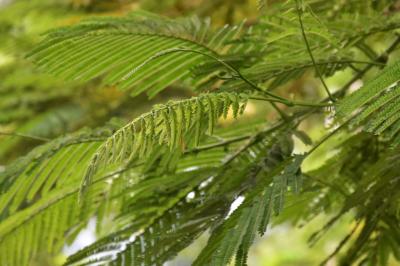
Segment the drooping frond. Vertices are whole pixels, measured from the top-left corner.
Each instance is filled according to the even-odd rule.
[[[217,228],[213,232],[206,247],[195,261],[194,265],[227,265],[236,253],[236,265],[247,265],[247,253],[257,233],[263,234],[266,231],[269,220],[273,213],[279,214],[282,208],[284,196],[290,184],[298,183],[299,168],[303,158],[301,155],[294,159],[291,158],[275,168],[270,172],[259,174],[263,176],[260,186],[247,194],[245,200],[232,215]],[[272,182],[268,185],[267,179],[269,182],[272,177]]]
[[[150,154],[161,145],[166,145],[172,150],[178,151],[186,147],[190,147],[197,146],[201,138],[206,131],[211,135],[219,117],[227,117],[229,109],[232,108],[234,118],[243,112],[246,105],[247,97],[245,94],[222,93],[217,94],[206,94],[186,100],[172,102],[156,107],[151,111],[137,118],[116,132],[101,145],[91,161],[83,185],[84,187],[90,184],[90,178],[96,172],[99,167],[111,164],[126,162],[129,158],[132,161],[139,157],[143,160],[143,156]]]

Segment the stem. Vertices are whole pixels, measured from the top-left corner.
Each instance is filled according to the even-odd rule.
[[[353,228],[349,234],[347,234],[345,238],[343,238],[339,244],[331,254],[325,259],[324,260],[320,265],[322,266],[327,264],[342,248],[350,239],[354,234],[358,228],[361,222],[361,220],[358,220]]]
[[[347,83],[346,83],[344,87],[335,93],[335,96],[342,96],[351,85],[352,84],[357,80],[363,76],[367,71],[371,69],[374,65],[373,66],[372,64],[367,66],[359,72]],[[343,127],[349,123],[351,119],[352,118],[350,118],[333,131],[331,132],[327,135],[322,138],[319,143],[314,146],[308,153],[307,156],[314,152],[317,148],[337,132]],[[376,61],[382,61],[392,52],[393,52],[400,43],[400,37],[398,34],[398,36],[394,42],[386,49],[386,51],[376,58]],[[330,98],[324,100],[321,102],[326,102]]]
[[[233,143],[242,141],[250,138],[252,136],[248,135],[244,135],[246,136],[242,136],[233,138],[223,141],[213,144],[206,145],[191,149],[191,150],[184,151],[184,155],[185,154],[195,153],[211,149],[225,146]]]
[[[339,95],[343,95],[345,92],[350,86],[353,83],[361,77],[369,70],[374,66],[372,65],[368,65],[358,73],[340,90],[335,94]],[[321,145],[346,125],[349,123],[352,118],[350,118],[342,124],[337,128],[322,138],[319,143],[318,143],[309,151],[308,152],[307,156],[308,156],[312,153]],[[387,55],[394,51],[398,44],[400,44],[400,37],[399,35],[389,48],[375,60],[380,61],[384,59]],[[327,100],[329,99],[325,99],[323,102]]]
[[[272,107],[276,110],[283,120],[288,121],[289,121],[289,116],[284,112],[272,101],[268,102],[270,103]]]
[[[269,127],[252,135],[249,135],[232,138],[230,139],[213,144],[206,145],[196,148],[190,149],[192,150],[187,150],[182,153],[186,154],[200,152],[202,151],[220,147],[228,145],[233,143],[242,141],[247,139],[250,141],[242,147],[233,155],[227,159],[226,163],[229,163],[231,161],[244,150],[254,144],[264,136],[270,133],[284,125],[293,121],[301,115],[306,115],[302,118],[306,118],[309,113],[303,113],[297,117],[293,116],[288,117],[286,121],[280,121]],[[299,123],[296,123],[295,127],[297,127]]]
[[[244,151],[252,146],[262,140],[264,136],[278,129],[294,119],[293,117],[289,117],[290,121],[282,121],[267,129],[257,133],[252,136],[248,139],[247,143],[246,143],[224,161],[224,165],[228,165],[230,163],[236,158]]]
[[[346,121],[339,126],[331,132],[323,137],[312,149],[308,151],[307,156],[308,156],[312,153],[321,145],[336,133],[351,121],[352,117]]]
[[[333,102],[334,102],[334,99],[327,86],[320,72],[318,66],[317,68],[316,62],[311,50],[307,37],[305,32],[303,23],[302,18],[302,10],[300,9],[299,0],[296,0],[297,12],[300,25],[302,34],[306,47],[311,59],[314,66],[316,72],[323,85],[324,88],[328,95],[329,99]]]
[[[289,106],[293,105],[291,101],[285,98],[270,92],[262,89],[250,80],[245,77],[241,72],[229,63],[213,55],[200,51],[187,48],[172,48],[158,53],[152,56],[146,60],[127,75],[126,75],[125,79],[153,60],[159,57],[169,54],[179,52],[185,52],[196,53],[207,57],[216,61],[224,66],[228,69],[233,72],[241,79],[246,83],[256,90],[271,97],[278,99],[283,103]]]
[[[52,140],[47,138],[42,137],[29,135],[15,132],[14,133],[0,132],[0,135],[10,136],[14,136],[19,137],[33,139],[33,140],[37,140],[45,142]]]
[[[364,40],[360,40],[356,45],[357,48],[366,55],[369,59],[374,60],[378,57],[378,56],[374,50],[370,48],[367,44],[365,44]]]
[[[314,103],[295,101],[291,101],[292,104],[289,106],[298,106],[315,107],[329,107],[334,105],[330,103]],[[275,99],[267,98],[255,97],[251,97],[248,99],[256,100],[272,102],[282,102]]]
[[[288,106],[294,106],[294,103],[292,102],[290,102],[290,104],[286,101],[282,101],[278,99],[274,98],[270,98],[258,97],[250,97],[249,99],[265,101],[272,103],[275,103],[276,102],[284,104]]]

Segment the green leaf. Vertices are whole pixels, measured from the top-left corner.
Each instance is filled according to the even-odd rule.
[[[178,53],[170,54],[162,53],[172,49],[183,47],[212,54],[229,50],[229,41],[237,38],[241,31],[241,27],[225,27],[213,32],[209,27],[208,23],[195,17],[177,21],[155,16],[154,14],[151,18],[138,16],[133,15],[123,18],[100,18],[88,20],[75,26],[66,27],[50,32],[40,45],[30,53],[30,57],[44,70],[67,79],[87,81],[96,77],[105,75],[104,80],[106,84],[117,84],[122,90],[131,89],[131,94],[135,96],[146,91],[151,97],[175,82],[186,80],[190,77],[191,69],[205,61],[205,57],[199,54]]]
[[[368,103],[373,99],[400,80],[400,62],[397,62],[392,65],[385,68],[377,77],[370,81],[366,82],[366,84],[358,90],[350,95],[346,97],[337,104],[337,112],[339,117],[344,118],[348,118],[355,111]]]
[[[269,173],[264,174],[274,177],[272,184],[265,183],[266,177],[263,176],[264,184],[259,184],[259,187],[248,193],[243,203],[218,227],[213,232],[207,244],[193,265],[227,265],[236,253],[236,265],[246,265],[247,252],[255,237],[260,228],[265,228],[267,223],[264,219],[270,215],[272,205],[276,205],[280,208],[274,210],[276,214],[279,214],[283,200],[284,195],[287,189],[287,182],[284,182],[288,176],[297,175],[304,156],[297,156],[294,158],[290,158],[279,165]],[[274,191],[276,195],[271,196]],[[281,170],[284,173],[280,174]]]

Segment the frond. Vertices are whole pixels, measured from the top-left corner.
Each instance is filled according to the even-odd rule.
[[[263,84],[270,89],[274,89],[292,80],[297,79],[316,67],[323,77],[331,76],[338,71],[348,68],[357,68],[372,62],[354,59],[354,48],[362,50],[361,43],[369,37],[375,34],[392,30],[400,27],[400,22],[398,16],[390,16],[382,21],[381,12],[363,12],[357,15],[357,19],[347,13],[339,14],[333,19],[324,19],[316,17],[309,5],[313,6],[313,1],[305,1],[305,12],[302,16],[304,21],[305,31],[309,40],[309,44],[316,61],[316,66],[314,66],[308,54],[300,30],[296,10],[295,1],[287,1],[280,9],[276,10],[277,15],[261,16],[260,23],[254,26],[251,36],[254,42],[261,42],[265,44],[263,52],[263,59],[255,62],[249,67],[243,67],[242,71],[243,75],[255,82]],[[231,77],[222,87],[231,90],[249,87],[242,81]],[[326,3],[332,8],[332,3]],[[353,31],[356,27],[360,31]],[[377,60],[373,56],[370,60]]]
[[[265,46],[263,59],[253,63],[250,67],[243,68],[243,75],[251,80],[265,85],[272,90],[292,80],[300,78],[308,71],[313,69],[314,65],[309,56],[300,32],[296,9],[285,10],[283,15],[278,15],[261,17],[260,23],[254,27],[253,38],[260,38],[254,41],[262,42]],[[310,47],[313,52],[318,70],[322,75],[328,77],[332,75],[337,71],[341,70],[350,66],[354,63],[350,51],[342,47],[338,49],[344,37],[335,35],[323,22],[313,16],[309,13],[304,13],[304,17],[306,28],[306,32],[309,37]],[[231,90],[248,87],[241,80],[233,79],[224,83],[223,87]],[[329,53],[329,57],[325,56]]]
[[[399,217],[394,206],[397,204],[398,195],[398,175],[399,167],[397,163],[398,159],[398,150],[390,150],[384,153],[380,159],[368,169],[368,173],[359,184],[359,188],[350,195],[345,204],[341,213],[348,209],[356,209],[360,220],[364,222],[360,233],[347,251],[347,255],[343,257],[342,264],[351,264],[359,260],[366,260],[374,262],[378,265],[386,265],[378,263],[383,263],[387,258],[388,254],[398,254],[398,249],[393,242],[394,238],[398,244],[399,221]],[[388,236],[386,231],[388,226],[394,231],[391,237]],[[377,209],[377,213],[371,214],[370,209]],[[393,183],[393,186],[388,185]]]
[[[256,20],[214,28],[208,19],[193,17],[172,19],[142,11],[118,17],[93,17],[73,25],[78,17],[64,16],[57,24],[68,25],[48,32],[28,56],[42,70],[56,76],[52,79],[31,69],[20,55],[37,41],[37,32],[50,26],[31,27],[27,22],[42,19],[39,13],[28,18],[29,9],[41,12],[55,16],[65,9],[55,0],[33,0],[25,4],[19,1],[0,11],[0,37],[0,76],[0,266],[26,266],[43,256],[55,257],[92,221],[96,221],[96,241],[65,259],[65,265],[163,265],[207,232],[211,236],[193,265],[247,265],[249,249],[256,238],[263,235],[271,224],[290,223],[296,228],[324,215],[328,221],[308,239],[311,246],[319,241],[344,218],[351,217],[354,222],[333,251],[322,264],[335,257],[340,265],[386,265],[391,258],[400,259],[400,155],[400,63],[395,52],[400,40],[396,33],[400,26],[399,6],[392,0],[337,0],[256,1],[263,14]],[[321,137],[314,130],[333,117],[338,125],[315,142],[308,136]],[[86,125],[96,128],[114,115],[118,116],[105,127],[69,133]],[[331,101],[319,96],[323,88],[314,82],[313,71],[323,84]],[[236,4],[230,2],[232,9],[226,11],[229,20],[237,18]],[[306,154],[298,154],[298,139],[311,149]],[[350,94],[353,83],[361,79],[364,85]],[[375,66],[378,74],[371,80],[364,79]],[[73,11],[79,18],[89,9]],[[146,102],[144,93],[157,98]],[[125,91],[139,98],[126,97]],[[323,81],[330,76],[329,87]]]
[[[204,55],[182,54],[165,55],[154,60],[133,74],[134,70],[149,58],[166,50],[184,47],[189,49],[201,51],[205,53],[216,54],[224,52],[231,46],[229,42],[240,34],[241,26],[235,27],[224,27],[214,32],[209,29],[209,24],[196,18],[175,21],[164,18],[149,17],[139,13],[134,13],[126,18],[109,18],[93,19],[76,26],[62,29],[49,33],[47,38],[30,55],[39,66],[47,71],[68,79],[89,80],[105,73],[104,83],[109,84],[117,84],[122,89],[130,89],[133,96],[145,91],[152,97],[176,81],[182,81],[190,78],[191,69],[204,61]]]
[[[92,134],[82,133],[59,139],[33,150],[30,154],[18,160],[7,168],[5,172],[1,173],[0,184],[2,192],[0,196],[0,259],[3,265],[25,265],[39,253],[55,254],[60,251],[66,240],[78,233],[86,224],[101,203],[100,197],[106,186],[102,183],[95,184],[89,193],[86,201],[91,203],[77,209],[77,197],[86,165],[93,154],[101,144],[102,138],[109,133],[100,131]]]
[[[119,223],[128,225],[122,229],[113,233],[70,257],[67,264],[85,261],[88,265],[100,262],[105,263],[110,262],[114,265],[119,265],[123,263],[138,264],[159,264],[173,257],[182,249],[188,245],[213,223],[221,216],[229,205],[222,205],[219,200],[202,204],[196,200],[192,201],[186,196],[193,188],[189,187],[175,187],[166,181],[173,179],[182,184],[187,183],[191,179],[190,183],[199,182],[209,177],[206,170],[195,170],[162,177],[137,184],[139,194],[133,198],[129,198]],[[164,187],[157,189],[163,191],[170,197],[160,198],[154,198],[154,193],[146,195],[141,188],[142,186],[160,180]],[[130,203],[138,199],[142,204],[146,203],[146,210],[144,213],[142,208],[130,207]],[[113,251],[114,255],[110,257],[105,251]],[[127,191],[131,193],[136,191],[135,186]],[[178,180],[182,178],[187,180]]]
[[[297,180],[299,172],[300,165],[303,159],[302,155],[294,159],[291,158],[274,168],[271,172],[263,173],[263,180],[274,180],[269,184],[265,184],[261,181],[258,188],[248,193],[245,200],[232,215],[217,228],[213,232],[206,247],[195,261],[194,265],[227,265],[236,252],[236,265],[247,265],[247,253],[257,233],[263,234],[266,230],[269,219],[273,213],[279,214],[282,208],[284,195],[290,180]]]
[[[167,260],[173,258],[177,252],[187,246],[203,232],[209,228],[216,226],[227,213],[230,205],[237,196],[248,187],[253,187],[256,178],[254,168],[262,164],[266,171],[272,171],[278,162],[270,158],[273,153],[278,161],[291,152],[290,147],[286,148],[283,141],[277,142],[278,137],[270,137],[246,149],[242,149],[242,144],[228,152],[236,156],[227,162],[225,153],[205,150],[205,157],[214,159],[211,164],[202,166],[199,161],[204,159],[198,155],[187,154],[178,163],[177,172],[160,176],[150,176],[136,183],[122,193],[117,193],[118,197],[124,195],[124,202],[119,219],[121,229],[100,240],[69,258],[68,264],[80,263],[93,264],[97,263],[119,265],[124,262],[128,261],[132,264],[161,264]],[[146,206],[146,210],[140,208],[133,202],[139,202]],[[115,256],[109,256],[109,252],[116,254]],[[171,239],[179,239],[182,241],[171,241]],[[157,183],[157,187],[148,185]],[[214,153],[214,157],[208,156]],[[159,196],[165,194],[165,198]]]
[[[374,79],[368,82],[361,88],[338,103],[337,108],[338,117],[349,120],[351,124],[356,126],[363,125],[365,130],[372,133],[377,134],[387,133],[388,138],[394,140],[394,143],[397,143],[396,136],[400,131],[400,119],[399,112],[400,108],[399,99],[400,91],[397,83],[400,79],[400,64],[397,62],[386,68]],[[350,118],[354,116],[353,120]]]
[[[128,160],[132,161],[139,157],[143,160],[143,156],[151,154],[162,145],[168,146],[170,150],[179,151],[186,147],[190,147],[197,146],[201,138],[206,131],[211,135],[219,117],[226,117],[230,108],[232,108],[234,118],[243,112],[247,101],[247,95],[243,94],[223,93],[215,93],[211,94],[206,94],[186,100],[177,101],[158,106],[151,111],[137,118],[116,132],[101,145],[91,161],[82,187],[84,187],[90,184],[90,178],[96,172],[99,167],[111,164],[126,162]]]

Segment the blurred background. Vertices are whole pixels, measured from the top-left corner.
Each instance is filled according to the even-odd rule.
[[[85,126],[92,127],[100,126],[106,123],[122,124],[149,109],[153,104],[175,98],[189,97],[193,92],[175,85],[149,101],[145,95],[132,98],[111,86],[103,86],[99,80],[94,80],[88,83],[68,82],[49,76],[38,70],[24,57],[41,39],[43,33],[55,27],[70,25],[91,16],[120,16],[136,10],[141,9],[174,18],[182,16],[193,15],[211,18],[212,24],[218,26],[228,23],[237,23],[246,18],[249,25],[255,22],[259,14],[256,0],[140,0],[136,1],[118,0],[0,0],[0,171],[5,164],[24,154],[45,139],[50,139],[80,129]],[[345,219],[312,248],[308,246],[307,241],[311,233],[327,221],[328,217],[318,217],[302,228],[294,228],[288,223],[273,224],[264,237],[257,239],[249,254],[249,265],[256,266],[299,266],[316,265],[332,252],[345,233],[349,231],[354,225],[350,219]],[[57,265],[62,263],[66,256],[91,243],[96,239],[95,230],[95,220],[79,234],[74,242],[66,245],[62,253],[54,259],[44,255],[31,264],[36,266]],[[205,235],[181,252],[178,257],[166,265],[189,265],[206,243],[207,235]],[[310,75],[294,82],[303,82],[302,91],[296,91],[296,95],[302,95],[306,98],[317,97],[316,93],[323,92],[314,77]],[[246,110],[246,116],[274,119],[275,114],[262,104],[250,102]],[[340,87],[344,82],[350,73],[342,72],[327,80],[330,87]],[[321,150],[307,162],[306,168],[311,169],[322,162],[327,155]],[[327,129],[313,127],[310,134],[313,139],[319,138]],[[290,82],[281,90],[289,95],[299,87]],[[297,152],[306,148],[296,141]],[[302,125],[302,129],[309,129],[310,120]],[[225,123],[243,123],[243,121],[226,121]],[[299,206],[286,206],[286,211]],[[35,136],[37,139],[28,139],[23,136]],[[334,258],[328,265],[336,265]],[[322,120],[318,115],[312,119]],[[379,51],[380,42],[375,45]],[[240,204],[240,197],[234,205]],[[13,136],[11,132],[19,132]],[[275,1],[270,0],[267,5]]]

